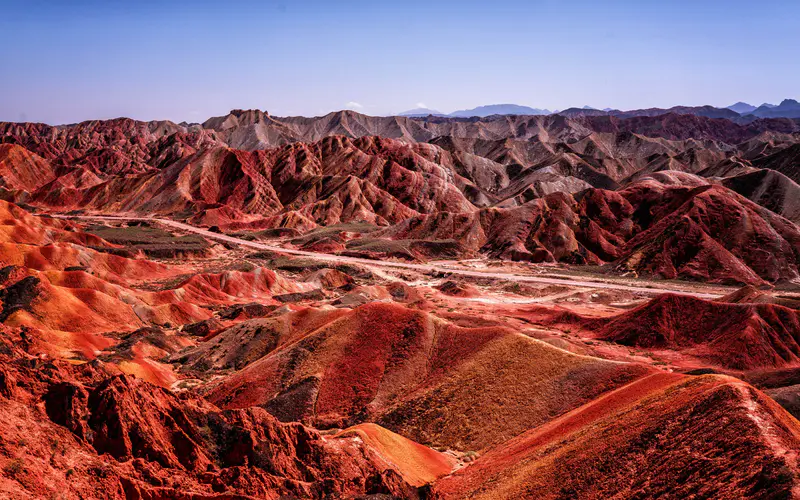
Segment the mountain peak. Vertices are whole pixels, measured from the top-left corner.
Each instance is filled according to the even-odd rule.
[[[764,104],[752,112],[753,115],[763,118],[800,118],[800,104],[797,100],[791,99],[785,99],[778,105]]]
[[[745,114],[750,113],[758,108],[748,103],[741,101],[736,103],[725,108],[740,114]]]
[[[544,115],[551,114],[549,110],[545,109],[532,108],[527,106],[507,103],[503,104],[495,104],[479,106],[475,108],[455,111],[447,116],[453,117],[485,117],[493,115]]]
[[[397,114],[397,116],[427,116],[431,115],[438,116],[445,116],[444,114],[437,110],[426,108],[419,107],[406,111]]]

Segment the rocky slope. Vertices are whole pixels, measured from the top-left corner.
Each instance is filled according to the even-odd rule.
[[[574,197],[563,193],[555,193],[514,208],[493,208],[462,215],[445,213],[415,217],[369,237],[384,236],[395,239],[456,239],[468,247],[502,258],[540,262],[565,262],[575,264],[612,264],[617,270],[674,278],[694,279],[706,281],[760,284],[764,282],[796,278],[800,233],[793,223],[720,186],[703,185],[693,188],[668,186],[653,180],[644,180],[619,191],[587,190]]]
[[[6,254],[0,274],[0,386],[0,496],[12,498],[45,498],[56,494],[66,498],[321,498],[384,494],[407,498],[416,497],[418,488],[449,472],[455,463],[455,456],[442,454],[375,425],[322,433],[295,423],[281,423],[261,407],[223,411],[198,396],[165,389],[175,386],[176,376],[164,358],[193,344],[191,325],[210,320],[214,310],[240,305],[243,312],[254,300],[269,312],[269,304],[282,304],[273,297],[308,289],[312,285],[290,281],[268,269],[186,274],[189,268],[111,255],[116,246],[82,231],[81,227],[61,220],[34,216],[19,207],[2,203]]]
[[[640,368],[577,357],[544,343],[497,328],[463,329],[400,305],[373,303],[348,311],[304,311],[291,320],[292,330],[278,322],[243,325],[222,332],[204,345],[177,358],[186,367],[220,373],[232,366],[239,370],[211,385],[207,399],[224,408],[263,406],[283,420],[303,420],[318,426],[346,426],[371,420],[429,446],[448,447],[462,451],[479,450],[518,433],[645,373]],[[464,383],[472,386],[469,397],[463,393]]]
[[[434,488],[439,498],[595,498],[683,497],[689,495],[708,495],[717,498],[792,498],[796,495],[798,480],[796,466],[800,424],[782,408],[757,390],[733,378],[714,376],[683,378],[679,376],[657,375],[639,381],[548,424],[533,430],[482,456],[474,464],[438,482]],[[744,446],[752,460],[738,462],[733,455]]]
[[[800,185],[785,175],[769,169],[760,169],[752,172],[726,178],[722,181],[723,185],[746,197],[752,201],[796,223],[800,221]]]
[[[738,370],[750,370],[760,368],[780,368],[797,364],[800,360],[800,319],[796,310],[774,304],[713,302],[694,298],[671,295],[665,295],[619,316],[598,321],[588,321],[588,327],[598,337],[625,345],[657,349],[671,349],[702,359],[712,365]]]
[[[126,375],[113,374],[113,367],[97,363],[76,367],[60,361],[33,356],[18,347],[21,338],[13,329],[4,328],[0,339],[3,389],[0,399],[3,450],[0,454],[3,472],[0,490],[8,498],[43,497],[56,494],[64,498],[280,498],[288,496],[311,498],[373,494],[388,494],[407,498],[416,496],[416,488],[429,480],[449,471],[453,461],[431,449],[416,457],[393,456],[414,445],[398,436],[392,437],[400,446],[375,446],[357,436],[357,431],[327,436],[298,424],[283,424],[260,408],[224,412],[200,399],[178,395]]]

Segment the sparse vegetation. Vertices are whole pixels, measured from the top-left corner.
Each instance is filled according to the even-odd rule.
[[[53,460],[58,453],[62,456],[66,455],[67,449],[66,444],[61,442],[59,439],[55,439],[50,443],[51,451],[51,460]]]
[[[5,475],[12,478],[17,476],[21,474],[24,470],[24,460],[21,458],[15,458],[3,467],[3,471]]]

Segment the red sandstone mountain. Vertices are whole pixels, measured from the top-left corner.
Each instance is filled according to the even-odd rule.
[[[437,498],[618,498],[682,497],[698,495],[729,499],[742,498],[792,498],[796,489],[796,450],[800,444],[800,424],[782,408],[759,391],[733,378],[717,376],[692,377],[658,374],[637,381],[545,425],[532,430],[481,456],[475,463],[438,482],[434,489]],[[748,449],[749,460],[739,463],[734,456],[741,447]]]
[[[32,192],[56,178],[56,175],[47,161],[37,155],[32,153],[23,147],[11,144],[0,144],[0,182],[3,189],[10,191],[17,191]]]
[[[415,217],[371,236],[384,236],[396,239],[454,239],[498,257],[537,262],[559,262],[601,264],[613,261],[615,268],[666,277],[756,284],[797,277],[800,233],[794,224],[722,187],[708,185],[691,188],[669,186],[653,181],[642,181],[620,191],[586,190],[577,198],[558,192],[511,209],[486,209],[470,214],[443,213]]]
[[[625,345],[656,349],[672,349],[706,361],[713,365],[738,370],[750,370],[758,368],[779,368],[800,363],[800,318],[796,310],[773,304],[732,303],[716,302],[674,295],[662,295],[646,304],[618,316],[600,321],[590,321],[585,325],[598,337]]]
[[[318,118],[277,118],[258,111],[238,111],[194,126],[120,119],[57,127],[34,124],[2,124],[4,180],[4,198],[59,210],[86,209],[107,212],[134,212],[189,219],[191,223],[232,229],[290,227],[304,232],[319,226],[362,221],[389,228],[378,235],[395,239],[413,237],[400,245],[416,249],[376,253],[417,258],[480,251],[496,256],[530,260],[598,264],[614,262],[619,268],[663,276],[747,283],[792,279],[796,274],[794,229],[719,188],[690,196],[691,206],[708,205],[724,222],[718,224],[699,215],[700,208],[678,207],[680,185],[699,189],[701,181],[679,176],[691,174],[722,176],[758,172],[752,165],[791,155],[799,125],[790,119],[758,120],[746,124],[685,114],[631,117],[498,116],[481,119],[369,117],[349,111]],[[792,218],[790,184],[752,177],[721,181],[766,207]],[[588,187],[619,191],[634,213],[613,215],[614,221],[595,219],[605,208],[581,207]],[[376,245],[370,240],[306,244],[367,255]],[[628,192],[641,191],[641,179],[654,179],[670,188],[647,188],[649,198],[640,201]],[[752,214],[759,223],[740,234],[734,234],[744,214]],[[750,255],[755,241],[771,250],[775,259]]]
[[[251,264],[244,270],[227,268],[224,259],[208,259],[213,272],[198,272],[195,262],[174,259],[163,263],[113,254],[123,250],[74,223],[33,215],[11,203],[2,207],[0,295],[0,495],[15,498],[61,496],[68,498],[316,498],[372,496],[461,498],[470,495],[492,498],[714,494],[724,498],[790,496],[797,483],[798,422],[756,389],[729,377],[694,377],[662,373],[655,367],[572,353],[476,315],[462,314],[459,324],[441,318],[426,305],[428,292],[399,283],[356,285],[347,277],[301,265],[302,281]],[[794,245],[793,224],[720,186],[667,185],[652,178],[618,191],[592,189],[574,196],[557,192],[518,206],[453,213],[438,208],[452,202],[415,183],[429,176],[451,186],[448,170],[429,156],[441,154],[434,146],[343,140],[330,150],[345,158],[340,164],[359,172],[403,173],[408,182],[373,183],[408,193],[433,193],[401,202],[421,214],[381,230],[357,229],[358,239],[339,225],[317,230],[355,241],[402,228],[423,238],[455,236],[465,245],[521,252],[517,257],[580,262],[579,257],[631,266],[631,252],[641,251],[640,270],[648,271],[666,262],[692,278],[706,270],[710,279],[730,279],[730,272],[788,276],[794,264],[789,249],[764,265],[756,262],[757,251]],[[708,360],[792,367],[795,311],[769,305],[665,303],[619,316],[619,331],[641,324],[644,316],[672,328],[669,347],[689,354],[745,351],[747,356]],[[217,196],[246,207],[249,185],[229,181],[275,151],[245,153],[221,148],[207,172],[190,161],[178,170],[197,177],[180,186],[197,189],[182,200]],[[672,235],[679,224],[690,224],[709,237],[701,257],[668,250],[648,253],[650,240]],[[281,185],[324,164],[303,160],[308,144],[281,149],[286,156],[277,172],[291,171]],[[335,288],[354,292],[320,306],[291,303],[319,282],[321,298]],[[726,252],[738,255],[718,268],[707,266]],[[469,298],[441,294],[456,303],[469,307]],[[290,196],[320,200],[301,189]],[[640,328],[632,338],[647,338]]]
[[[800,221],[800,185],[782,173],[767,169],[760,169],[752,172],[726,178],[722,181],[723,185],[735,191],[762,206],[796,223]]]
[[[324,426],[346,426],[371,420],[429,446],[442,446],[463,451],[483,449],[579,405],[644,373],[640,367],[614,364],[595,359],[582,358],[503,328],[460,328],[404,306],[375,303],[347,311],[301,311],[291,319],[292,329],[285,328],[283,320],[230,328],[178,359],[190,368],[217,372],[233,366],[239,370],[211,385],[207,398],[224,409],[263,406],[282,420],[301,420]],[[448,418],[441,413],[445,408],[455,416]],[[469,397],[462,388],[470,386]]]

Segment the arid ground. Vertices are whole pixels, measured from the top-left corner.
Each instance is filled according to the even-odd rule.
[[[375,117],[345,111],[316,118],[278,118],[259,111],[235,111],[199,124],[106,120],[57,127],[28,123],[0,123],[0,372],[0,498],[268,499],[289,498],[800,498],[800,172],[800,120],[788,118],[747,118],[706,107],[599,114],[576,110],[548,116],[493,116],[485,118]]]

